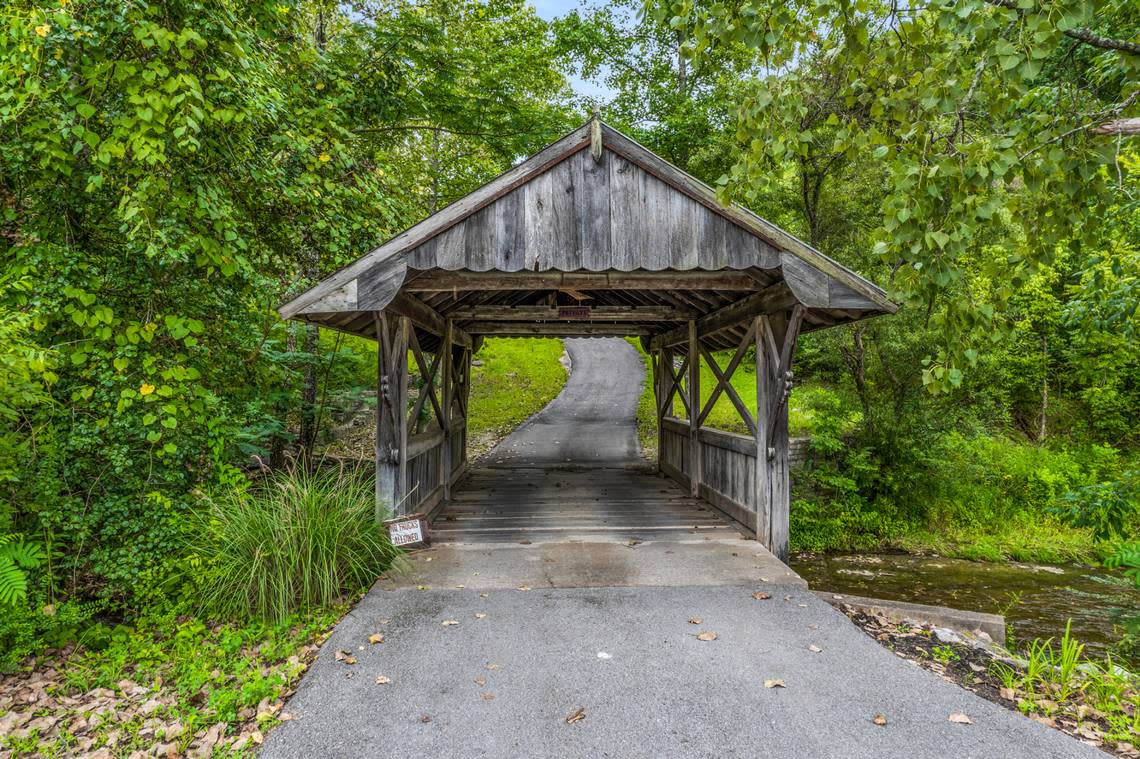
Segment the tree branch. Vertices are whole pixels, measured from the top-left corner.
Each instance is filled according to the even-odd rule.
[[[383,133],[402,131],[417,131],[421,130],[452,134],[457,136],[480,137],[511,137],[534,133],[528,130],[512,132],[472,131],[457,130],[442,126],[426,124],[405,124],[380,127],[357,128],[351,131],[358,134]]]
[[[1118,51],[1135,55],[1140,55],[1140,43],[1114,39],[1099,35],[1087,28],[1064,30],[1064,35],[1088,45],[1102,49]],[[1021,8],[1015,0],[985,0],[988,4],[1014,11],[1021,17],[1026,13],[1025,9]]]

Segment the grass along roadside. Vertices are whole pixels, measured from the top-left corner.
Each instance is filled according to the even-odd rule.
[[[468,435],[469,459],[475,461],[528,418],[539,411],[559,394],[567,379],[567,373],[560,360],[564,352],[562,342],[556,339],[536,338],[487,338],[473,360]]]

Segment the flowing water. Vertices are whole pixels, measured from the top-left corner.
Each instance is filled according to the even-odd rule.
[[[1125,617],[1140,615],[1140,592],[1121,576],[1096,567],[1022,564],[992,564],[945,558],[887,554],[853,554],[845,555],[803,555],[792,557],[791,567],[816,590],[943,606],[965,610],[1005,614],[1008,628],[1019,641],[1062,636],[1067,620],[1072,619],[1072,634],[1087,645],[1089,655],[1101,654],[1120,637],[1117,629]]]

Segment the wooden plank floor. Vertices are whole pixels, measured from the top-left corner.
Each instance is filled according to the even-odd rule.
[[[643,469],[547,467],[484,467],[471,470],[452,488],[452,501],[444,503],[434,519],[431,530],[434,542],[447,543],[546,542],[551,541],[667,541],[742,537],[740,532],[707,503],[693,498],[673,481]]]

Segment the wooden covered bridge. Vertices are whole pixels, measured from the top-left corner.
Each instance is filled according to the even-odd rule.
[[[739,205],[721,206],[712,189],[595,118],[530,158],[335,273],[280,308],[281,315],[378,340],[379,374],[376,457],[377,500],[401,513],[437,512],[467,468],[466,423],[472,359],[484,336],[637,336],[651,357],[659,426],[659,470],[751,533],[779,558],[787,558],[789,505],[787,404],[797,335],[897,310],[881,289]],[[722,393],[734,405],[751,434],[743,435],[713,429],[703,424]],[[757,408],[748,408],[729,382],[754,347]],[[425,384],[409,409],[408,360],[414,361]],[[699,388],[702,362],[716,379],[712,390]],[[714,354],[723,351],[731,358],[722,366]]]

